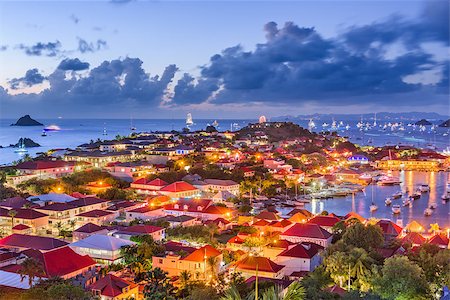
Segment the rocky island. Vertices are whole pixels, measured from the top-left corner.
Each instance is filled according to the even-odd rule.
[[[449,119],[445,121],[438,126],[440,127],[450,127],[450,119]]]
[[[30,115],[26,115],[18,119],[16,123],[9,125],[12,126],[43,126],[43,124],[31,118]]]
[[[432,123],[425,119],[421,119],[421,120],[416,122],[415,125],[420,125],[418,126],[422,125],[425,126],[432,125]]]
[[[29,148],[36,147],[40,147],[41,145],[33,141],[32,139],[28,138],[20,138],[16,144],[11,144],[10,147],[18,148],[21,147]]]

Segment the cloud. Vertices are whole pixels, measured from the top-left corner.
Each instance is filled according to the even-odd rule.
[[[79,71],[88,69],[90,65],[88,62],[83,62],[81,61],[77,58],[71,59],[67,58],[63,60],[62,60],[58,66],[57,68],[61,70],[68,71]]]
[[[88,42],[85,40],[81,38],[78,38],[78,51],[82,52],[80,53],[95,52],[104,49],[107,47],[107,42],[101,39],[99,39],[95,42]]]
[[[45,43],[39,42],[31,46],[29,46],[22,44],[19,45],[18,48],[25,51],[26,54],[30,56],[44,56],[53,57],[59,54],[61,50],[61,44],[58,40],[54,42],[49,42]]]
[[[71,14],[73,15],[70,15],[70,19],[76,24],[78,24],[80,20],[75,14]]]
[[[34,68],[27,71],[24,77],[11,79],[9,82],[11,89],[17,89],[25,87],[30,87],[34,85],[42,83],[46,78],[42,75],[39,73],[38,69]]]
[[[0,45],[0,51],[5,51],[9,48],[8,47],[7,45]]]

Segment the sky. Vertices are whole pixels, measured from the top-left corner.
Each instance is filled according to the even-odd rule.
[[[165,118],[184,117],[188,111],[196,118],[253,118],[262,114],[272,116],[317,113],[360,113],[382,111],[404,112],[411,111],[437,112],[450,115],[449,92],[449,1],[369,1],[129,1],[125,0],[103,1],[0,1],[0,118],[16,118],[26,114],[42,118],[130,118]]]

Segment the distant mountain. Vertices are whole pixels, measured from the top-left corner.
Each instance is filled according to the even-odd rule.
[[[450,127],[450,119],[449,119],[445,121],[438,126],[440,127]]]
[[[10,125],[13,126],[43,126],[43,124],[31,118],[30,115],[26,115],[18,119],[16,123]]]
[[[31,139],[27,138],[20,138],[18,141],[18,143],[14,145],[10,145],[10,147],[18,148],[22,146],[26,148],[39,147],[41,145],[35,142]]]
[[[432,125],[432,123],[425,119],[422,119],[420,120],[416,122],[415,121],[415,125],[422,125],[426,126],[428,125]]]
[[[360,120],[361,118],[364,120],[373,120],[375,117],[375,113],[365,114],[320,114],[316,113],[314,114],[293,116],[291,115],[280,116],[271,118],[270,121],[296,121],[313,119],[316,120],[329,120],[333,119],[340,120]],[[441,115],[437,113],[421,112],[409,112],[401,113],[381,112],[377,112],[376,115],[376,119],[382,121],[397,120],[401,121],[402,120],[411,122],[422,119],[426,119],[430,121],[435,121],[448,119],[450,117],[447,115]]]

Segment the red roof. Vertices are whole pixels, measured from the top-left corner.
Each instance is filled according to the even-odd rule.
[[[92,197],[88,196],[89,197],[86,197],[68,202],[68,204],[78,207],[86,206],[103,203],[107,202],[110,200],[101,199],[96,197]]]
[[[300,258],[305,258],[310,259],[316,255],[319,251],[323,249],[324,248],[314,243],[309,243],[303,242],[289,249],[287,249],[278,255],[278,256],[282,256]]]
[[[401,233],[402,229],[402,228],[391,221],[389,220],[379,220],[376,225],[380,226],[384,234],[388,235],[392,235],[397,236]]]
[[[281,218],[274,212],[264,211],[263,211],[256,216],[254,217],[257,219],[271,220],[277,220]]]
[[[127,227],[121,230],[123,232],[137,233],[148,234],[159,231],[165,229],[162,227],[147,225],[135,225],[133,226]]]
[[[122,294],[124,288],[128,287],[132,288],[137,285],[131,282],[130,282],[118,277],[111,274],[107,274],[106,276],[100,279],[90,286],[89,285],[88,290],[98,290],[102,296],[111,297],[116,297]]]
[[[14,209],[16,212],[17,213],[14,218],[19,219],[25,219],[29,220],[36,219],[48,216],[48,215],[45,214],[34,210],[32,209],[28,209],[22,208],[20,209]],[[0,216],[7,217],[9,217],[8,212],[8,210],[0,209]]]
[[[209,199],[181,199],[177,201],[177,202],[165,205],[163,209],[170,210],[185,211],[198,212],[202,212],[213,203],[213,201]]]
[[[0,246],[11,247],[29,248],[41,250],[49,250],[61,247],[67,245],[68,243],[58,239],[47,237],[30,235],[20,234],[12,234],[0,240]]]
[[[163,180],[162,180],[158,178],[154,179],[150,181],[149,181],[145,178],[139,178],[133,182],[133,184],[148,185],[153,186],[157,186],[162,187],[167,185],[168,183]]]
[[[429,243],[432,244],[434,244],[440,246],[448,246],[449,244],[449,240],[446,235],[441,234],[437,234],[433,236],[429,239]]]
[[[229,243],[240,244],[244,243],[245,240],[238,236],[236,236],[231,238],[226,242]]]
[[[284,268],[284,266],[280,265],[277,264],[268,258],[264,257],[258,257],[248,256],[235,264],[238,269],[247,270],[252,270],[256,271],[256,267],[258,267],[258,271],[264,272],[275,273],[279,272],[280,270]]]
[[[73,231],[76,232],[87,233],[91,233],[99,231],[103,229],[103,227],[97,225],[92,223],[88,223],[80,227]]]
[[[97,218],[105,216],[106,216],[114,213],[112,212],[106,211],[96,209],[98,210],[94,210],[82,213],[77,215],[78,216],[82,217],[86,217]]]
[[[286,249],[290,246],[294,244],[295,243],[290,242],[286,240],[277,240],[272,242],[267,245],[269,247],[278,248],[282,248]]]
[[[291,221],[284,219],[280,221],[272,221],[269,226],[279,228],[283,228],[291,225],[292,223]]]
[[[314,224],[316,224],[320,226],[328,227],[332,227],[337,223],[341,220],[340,219],[334,216],[326,216],[318,215],[309,220],[307,223]]]
[[[261,219],[253,223],[253,226],[266,226],[270,224],[270,222],[263,219]]]
[[[37,250],[26,250],[22,252],[29,257],[32,257],[40,261],[44,268],[46,275],[48,278],[67,275],[95,265],[96,263],[92,258],[87,255],[80,255],[75,252],[69,247],[64,247],[57,249],[46,252],[43,253]]]
[[[38,170],[45,169],[59,168],[70,167],[74,166],[74,162],[61,161],[57,160],[57,161],[46,160],[44,161],[29,161],[20,163],[15,167],[18,169]]]
[[[182,181],[178,181],[161,188],[160,192],[161,191],[168,192],[174,192],[174,193],[178,192],[193,191],[198,189],[194,187],[194,186],[186,182]]]
[[[30,228],[32,228],[24,224],[19,224],[15,226],[11,229],[16,230],[25,230]]]
[[[208,259],[208,257],[215,257],[221,254],[222,253],[210,245],[206,245],[196,250],[184,258],[184,260],[190,261],[203,262],[205,259],[205,255]]]
[[[426,240],[420,233],[414,232],[408,232],[402,239],[402,241],[403,243],[408,242],[412,244],[416,244],[420,245],[426,242]]]
[[[209,205],[203,212],[204,213],[220,215],[225,215],[233,213],[233,210],[227,207],[213,205]]]
[[[321,239],[327,239],[331,237],[331,233],[330,233],[316,224],[310,224],[306,223],[304,224],[300,223],[296,223],[291,227],[289,229],[282,233],[282,235],[289,236],[305,237]]]

